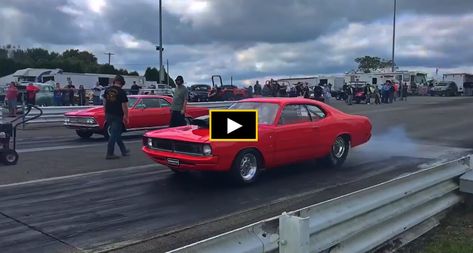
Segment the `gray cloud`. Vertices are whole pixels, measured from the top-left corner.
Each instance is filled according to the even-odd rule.
[[[164,4],[164,28],[165,58],[170,59],[172,72],[186,74],[188,80],[207,80],[210,74],[232,75],[237,79],[250,79],[263,76],[298,75],[311,75],[319,73],[338,73],[348,71],[354,67],[353,59],[364,54],[390,58],[390,24],[392,17],[392,1],[354,0],[231,0],[209,0],[207,7],[200,15],[186,9],[194,0],[180,1],[186,4],[176,5],[177,0]],[[116,53],[112,60],[120,67],[143,69],[149,65],[158,66],[157,53],[153,47],[158,41],[157,1],[145,0],[128,1],[108,0],[100,13],[95,13],[87,8],[86,0],[46,0],[42,1],[12,0],[2,0],[0,7],[0,45],[7,43],[20,44],[24,47],[32,45],[61,50],[70,46],[93,51],[101,60],[106,49]],[[471,66],[473,35],[467,34],[472,24],[473,2],[465,0],[418,0],[414,1],[398,0],[399,14],[397,56],[396,62],[402,66],[415,66],[431,68],[440,67],[451,68]],[[116,41],[122,34],[125,41]],[[134,42],[127,44],[126,39]]]

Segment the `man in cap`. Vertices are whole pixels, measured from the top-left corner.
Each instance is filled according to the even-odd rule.
[[[107,127],[106,131],[109,131],[109,138],[108,142],[106,158],[107,160],[118,159],[119,157],[114,154],[115,143],[118,145],[123,156],[129,156],[129,150],[127,150],[122,140],[122,134],[124,126],[127,126],[129,122],[128,113],[128,100],[127,96],[125,92],[122,88],[125,84],[125,80],[121,75],[117,75],[113,81],[113,85],[106,89],[103,96],[104,102],[104,106],[106,117],[106,121]]]
[[[187,89],[184,85],[184,80],[182,76],[178,76],[175,81],[176,85],[176,86],[171,107],[172,115],[171,113],[170,127],[174,127],[187,125],[186,124],[185,117],[186,105],[187,107],[188,91]]]

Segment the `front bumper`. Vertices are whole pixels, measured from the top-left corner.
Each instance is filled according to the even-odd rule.
[[[73,129],[79,129],[96,130],[100,130],[100,126],[97,124],[88,124],[70,123],[64,123],[64,125],[66,128]]]
[[[219,166],[219,156],[196,156],[178,153],[174,153],[170,152],[151,149],[147,147],[143,147],[142,150],[145,153],[153,160],[158,163],[175,169],[187,171],[228,171],[229,168],[222,168],[222,166]],[[168,159],[175,159],[179,161],[179,165],[176,165],[168,163]]]

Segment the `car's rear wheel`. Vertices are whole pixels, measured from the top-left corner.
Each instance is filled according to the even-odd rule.
[[[262,164],[261,158],[258,152],[251,150],[245,150],[241,151],[235,159],[233,163],[231,171],[231,175],[234,181],[239,184],[249,184],[255,182],[260,172]]]
[[[349,138],[346,136],[338,136],[335,140],[331,148],[330,154],[325,158],[325,162],[326,162],[328,166],[332,167],[337,168],[341,167],[344,163],[348,155],[349,150],[350,146]]]
[[[86,139],[90,138],[93,134],[93,132],[89,131],[80,130],[76,130],[76,134],[81,138]]]

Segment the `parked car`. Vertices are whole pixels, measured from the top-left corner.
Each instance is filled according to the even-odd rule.
[[[188,95],[189,93],[189,101],[191,102],[195,102],[208,101],[209,99],[209,93],[211,89],[211,86],[206,84],[195,84],[190,87],[189,90]]]
[[[135,95],[128,96],[129,102],[129,125],[123,127],[125,131],[133,131],[154,129],[168,127],[170,120],[171,113],[170,108],[172,102],[172,98],[167,96]],[[101,106],[88,109],[71,112],[65,114],[64,125],[68,128],[76,130],[77,135],[82,138],[89,138],[94,134],[104,135],[108,139],[110,131],[106,121],[104,109]],[[193,118],[199,117],[208,114],[208,108],[200,107],[192,107],[188,106],[186,109],[186,120],[190,123]]]
[[[209,140],[208,116],[194,120],[193,125],[153,131],[146,133],[143,140],[143,151],[153,160],[168,167],[178,175],[190,171],[209,171],[228,172],[237,183],[248,184],[254,182],[263,169],[271,169],[285,165],[318,158],[323,159],[329,166],[340,167],[346,161],[349,149],[365,143],[370,139],[372,126],[367,117],[346,114],[326,104],[314,100],[299,98],[252,98],[235,102],[229,109],[257,109],[259,119],[258,142],[213,142]]]
[[[212,88],[209,93],[209,100],[212,101],[229,101],[240,100],[248,97],[248,94],[246,89],[239,88],[236,86],[231,84],[229,85],[224,85],[222,79],[223,78],[219,75],[213,75],[212,78]]]
[[[458,96],[459,94],[458,87],[455,82],[449,81],[441,81],[434,85],[430,92],[432,96]]]
[[[174,93],[173,89],[169,86],[164,84],[159,84],[156,86],[157,85],[152,85],[149,87],[144,89],[140,89],[139,94],[142,95],[156,95],[173,97]]]

